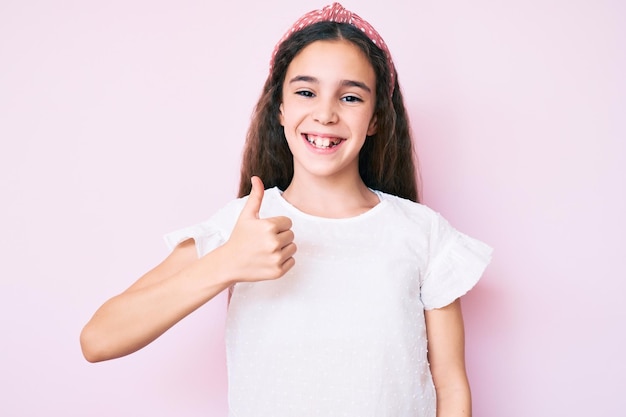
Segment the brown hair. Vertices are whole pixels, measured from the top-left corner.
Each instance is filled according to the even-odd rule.
[[[267,188],[276,187],[285,191],[293,178],[293,157],[289,149],[279,118],[279,107],[282,101],[282,88],[288,67],[293,59],[303,48],[318,40],[347,40],[359,47],[368,58],[373,67],[376,77],[376,103],[374,112],[377,122],[377,132],[366,140],[359,154],[359,171],[362,179],[368,187],[414,201],[419,202],[417,181],[418,175],[409,122],[396,75],[392,95],[389,90],[391,75],[384,52],[358,29],[349,24],[324,21],[306,27],[292,35],[279,46],[271,70],[254,111],[244,147],[238,196],[243,197],[251,192],[251,176],[256,175],[260,177]]]

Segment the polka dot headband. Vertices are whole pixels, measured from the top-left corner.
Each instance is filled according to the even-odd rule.
[[[274,49],[270,63],[270,72],[273,66],[277,52],[282,43],[288,39],[292,34],[306,27],[322,21],[327,21],[341,23],[347,23],[359,29],[377,46],[383,51],[386,57],[390,75],[390,96],[393,92],[395,83],[395,73],[393,61],[387,46],[382,38],[374,28],[366,21],[354,13],[346,9],[340,4],[336,2],[319,10],[314,10],[305,14],[293,24],[291,28],[288,30],[277,44]]]

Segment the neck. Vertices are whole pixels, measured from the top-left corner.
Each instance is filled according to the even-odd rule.
[[[331,178],[304,178],[295,176],[283,194],[283,198],[301,211],[315,216],[331,218],[345,218],[357,216],[371,209],[380,202],[378,197],[365,185],[360,177],[339,181]]]

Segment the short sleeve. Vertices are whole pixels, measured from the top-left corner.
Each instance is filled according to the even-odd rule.
[[[225,240],[219,230],[208,221],[206,222],[184,228],[164,235],[164,239],[170,250],[173,250],[177,245],[186,240],[190,239],[194,239],[198,257],[202,257],[207,253],[220,246],[225,242]]]
[[[424,275],[421,288],[422,303],[427,310],[444,307],[469,291],[477,283],[491,259],[492,248],[479,240],[472,238],[456,230],[442,217],[437,214],[431,232],[429,262]]]
[[[228,240],[237,219],[245,202],[245,199],[236,199],[227,204],[205,221],[164,235],[164,239],[170,250],[174,249],[177,245],[186,240],[190,239],[194,239],[198,257],[202,257],[213,250],[222,245]]]

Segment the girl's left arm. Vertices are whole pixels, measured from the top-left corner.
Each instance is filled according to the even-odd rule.
[[[442,308],[425,311],[426,325],[428,341],[428,357],[436,391],[437,403],[437,417],[471,417],[471,395],[465,367],[464,328],[460,300],[459,298],[452,303]]]

